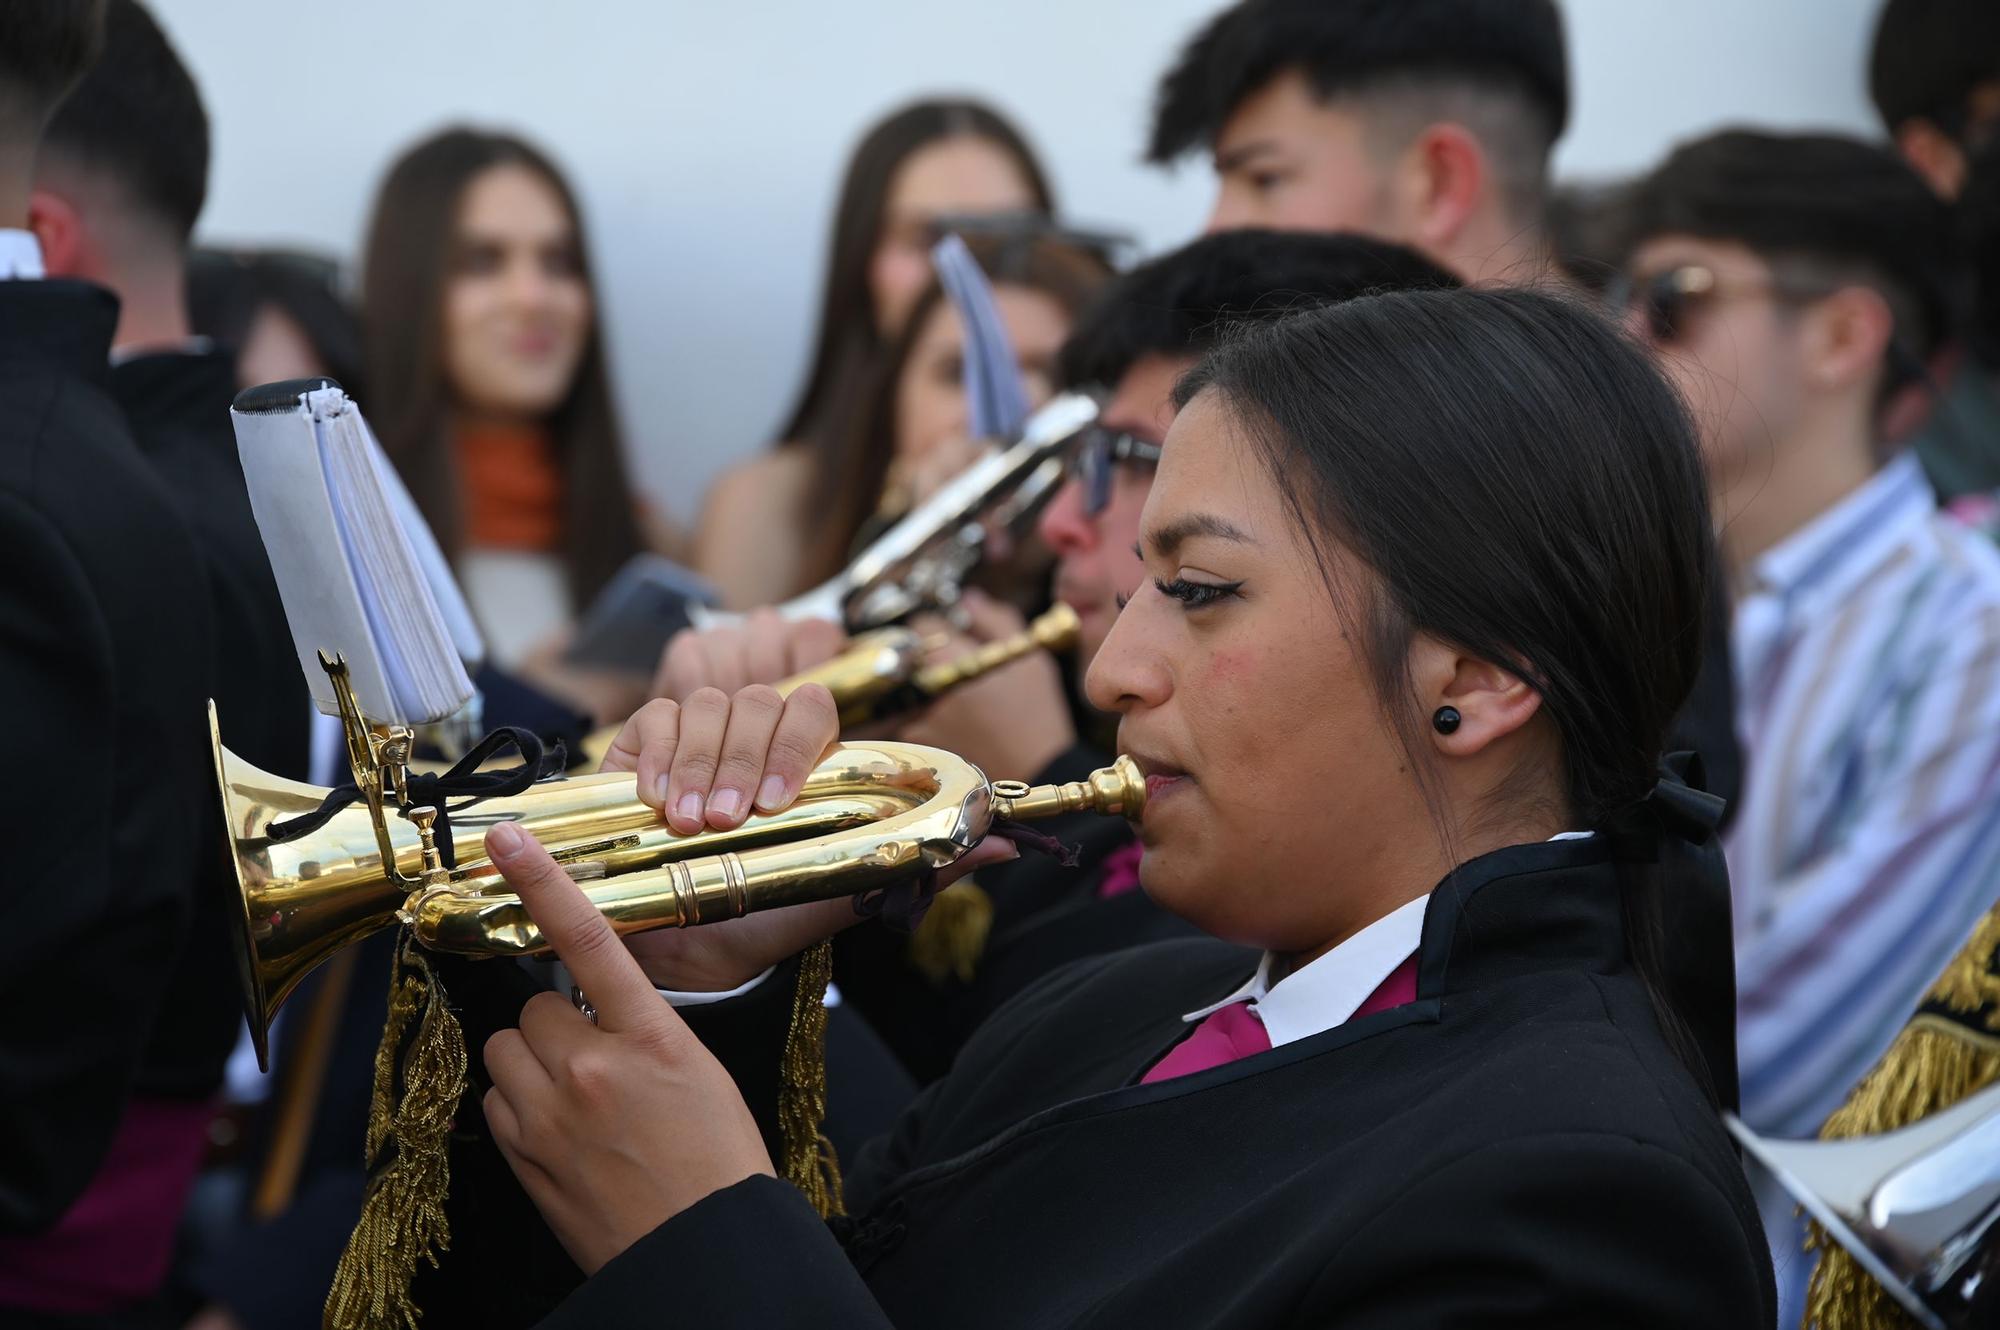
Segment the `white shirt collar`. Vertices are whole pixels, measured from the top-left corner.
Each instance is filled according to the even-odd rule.
[[[9,228],[0,228],[0,280],[42,280],[45,276],[43,258],[37,237],[31,231]]]
[[[1426,893],[1378,919],[1316,959],[1272,983],[1273,953],[1266,952],[1251,978],[1231,995],[1182,1017],[1192,1024],[1231,1004],[1248,1001],[1250,1011],[1262,1022],[1273,1049],[1343,1025],[1419,946],[1430,895]],[[1583,839],[1593,833],[1565,831],[1550,840]]]

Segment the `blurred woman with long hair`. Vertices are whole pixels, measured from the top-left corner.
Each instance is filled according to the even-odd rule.
[[[932,276],[929,255],[939,217],[1016,213],[1051,214],[1055,199],[1035,155],[1020,132],[989,107],[969,99],[926,99],[891,113],[868,132],[851,157],[836,208],[827,274],[806,382],[772,449],[722,473],[705,502],[696,535],[695,563],[722,591],[727,604],[745,607],[779,600],[811,585],[812,529],[823,506],[870,511],[878,498],[865,476],[833,468],[829,454],[840,448],[854,381],[869,375],[877,359],[899,336]]]

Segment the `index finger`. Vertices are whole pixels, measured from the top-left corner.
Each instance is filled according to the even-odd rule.
[[[614,1032],[653,1030],[662,1024],[665,1003],[609,924],[581,889],[537,841],[510,822],[501,822],[486,833],[486,849],[572,977],[597,1010],[599,1028]]]

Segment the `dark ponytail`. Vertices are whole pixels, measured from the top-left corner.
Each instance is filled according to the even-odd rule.
[[[1242,331],[1182,381],[1180,401],[1212,387],[1236,413],[1325,568],[1324,543],[1336,541],[1375,571],[1378,589],[1360,605],[1344,590],[1379,694],[1391,712],[1424,792],[1440,812],[1425,716],[1406,672],[1412,638],[1422,632],[1513,671],[1537,689],[1562,742],[1562,817],[1582,828],[1626,827],[1657,781],[1663,741],[1697,674],[1715,559],[1697,437],[1681,401],[1643,353],[1594,312],[1552,295],[1521,290],[1399,292],[1357,299]],[[1699,1079],[1716,1084],[1714,1040],[1688,1041],[1678,1007],[1687,977],[1666,972],[1660,882],[1680,862],[1670,853],[1654,864],[1621,854],[1629,947],[1670,1040]],[[1547,799],[1546,782],[1525,782],[1511,796]]]

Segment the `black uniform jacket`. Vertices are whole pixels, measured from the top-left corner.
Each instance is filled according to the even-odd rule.
[[[8,714],[0,779],[0,839],[9,857],[0,924],[9,954],[0,976],[0,1232],[38,1231],[57,1219],[91,1178],[131,1089],[188,929],[195,892],[218,889],[222,830],[206,733],[211,640],[208,596],[196,548],[164,487],[142,459],[104,385],[117,304],[108,292],[76,281],[0,281],[0,703]]]
[[[544,1323],[552,1328],[649,1326],[1032,1327],[1641,1327],[1764,1330],[1774,1318],[1772,1278],[1760,1228],[1736,1158],[1710,1104],[1664,1043],[1643,986],[1626,962],[1617,875],[1604,837],[1504,849],[1467,865],[1432,896],[1421,942],[1417,1001],[1235,1063],[1149,1086],[1137,1078],[1187,1030],[1181,1014],[1226,996],[1248,976],[1244,952],[1210,941],[1162,943],[1069,967],[991,1018],[891,1135],[848,1168],[849,1221],[822,1224],[789,1185],[756,1178],[712,1194],[615,1258]],[[779,1056],[787,994],[752,992],[771,1012],[761,1049],[719,1048],[748,1089]]]

